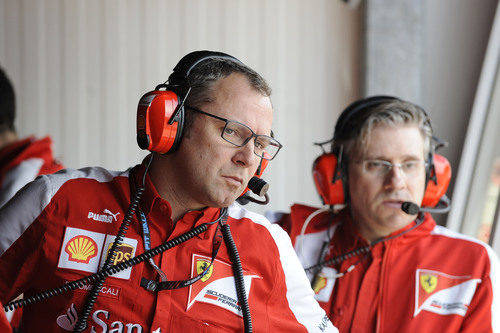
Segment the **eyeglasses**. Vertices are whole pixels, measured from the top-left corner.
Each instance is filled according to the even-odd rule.
[[[221,136],[224,140],[236,146],[241,147],[248,143],[254,137],[254,154],[266,160],[272,160],[277,154],[282,147],[282,145],[275,139],[270,136],[264,135],[258,135],[253,132],[253,130],[244,124],[208,113],[196,108],[187,105],[186,108],[196,112],[225,122],[225,125],[222,131]]]
[[[364,160],[357,162],[362,164],[363,170],[364,173],[370,176],[377,177],[383,177],[387,175],[394,167],[398,167],[402,171],[404,175],[409,176],[418,176],[420,172],[424,169],[427,164],[422,160],[411,160],[400,163],[392,163],[388,161],[382,160]]]

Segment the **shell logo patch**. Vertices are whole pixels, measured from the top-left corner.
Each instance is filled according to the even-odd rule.
[[[442,272],[424,269],[416,269],[415,308],[414,317],[418,315],[421,311],[427,311],[442,315],[456,314],[464,316],[475,292],[477,285],[482,280],[468,276],[454,276]]]
[[[116,237],[83,229],[67,227],[65,231],[63,242],[61,246],[58,267],[66,269],[73,269],[93,273],[97,272],[99,267],[103,265],[110,246]],[[118,248],[114,260],[114,265],[134,257],[137,245],[137,240],[130,238],[124,238],[122,243]],[[129,279],[132,268],[116,273],[110,276],[125,279]]]
[[[204,272],[210,264],[210,261],[200,259],[196,261],[196,268],[197,274],[200,274]],[[202,282],[206,282],[211,276],[213,271],[213,266],[211,266],[209,270],[205,273],[201,279]]]
[[[66,227],[63,242],[61,248],[58,264],[59,268],[73,269],[87,272],[96,273],[99,266],[100,255],[102,251],[106,234],[99,233],[77,228]],[[87,247],[90,243],[90,248],[94,248],[95,254],[91,255],[87,253],[87,257],[83,260],[84,256],[79,251],[83,248]],[[81,246],[78,245],[79,242]]]
[[[317,278],[314,284],[313,289],[315,293],[314,298],[319,302],[328,302],[331,296],[335,285],[336,279],[337,270],[331,267],[323,267],[321,272],[319,273]],[[308,275],[309,279],[313,278],[312,274]]]
[[[325,288],[327,284],[327,279],[324,275],[320,273],[316,279],[314,284],[313,287],[315,294],[318,294],[321,290]]]
[[[71,261],[88,264],[91,258],[97,256],[97,245],[95,241],[91,238],[83,235],[74,237],[66,244],[65,251],[69,256],[68,260]]]
[[[186,312],[197,302],[206,303],[221,307],[232,312],[237,315],[242,317],[242,313],[240,305],[238,301],[232,267],[232,265],[220,260],[215,259],[211,268],[202,279],[189,286],[188,300]],[[202,273],[210,263],[211,258],[196,254],[192,255],[191,278]],[[250,295],[252,280],[254,278],[262,278],[245,270],[243,272],[246,296]]]

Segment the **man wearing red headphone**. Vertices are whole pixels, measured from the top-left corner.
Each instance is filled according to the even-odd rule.
[[[331,152],[318,158],[313,169],[316,186],[326,206],[322,209],[296,204],[292,206],[289,214],[282,215],[278,222],[290,235],[298,255],[309,277],[318,301],[340,332],[500,332],[500,268],[497,256],[489,246],[473,238],[458,234],[436,224],[429,212],[445,211],[447,205],[445,195],[450,176],[449,163],[441,156],[434,154],[434,142],[430,120],[422,108],[391,96],[375,96],[354,102],[341,114],[336,125]]]
[[[285,232],[262,216],[248,211],[233,202],[242,194],[264,160],[273,160],[282,145],[271,135],[272,111],[269,86],[261,76],[235,58],[219,52],[197,51],[187,55],[177,64],[167,82],[140,98],[137,116],[137,139],[140,147],[151,152],[141,164],[123,172],[115,172],[96,167],[65,171],[36,179],[0,210],[0,301],[8,308],[28,304],[23,314],[22,327],[24,331],[125,332],[253,332],[337,332],[318,303]],[[18,303],[5,304],[22,291],[26,298]]]

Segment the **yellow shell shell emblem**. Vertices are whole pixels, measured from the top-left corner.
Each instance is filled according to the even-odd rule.
[[[327,278],[320,274],[316,279],[313,288],[315,294],[318,294],[322,289],[326,287],[327,283]]]
[[[435,290],[438,280],[437,276],[428,274],[424,274],[420,276],[420,283],[425,292],[430,293]]]
[[[72,238],[67,244],[65,248],[65,252],[68,253],[70,261],[75,261],[75,262],[88,264],[90,260],[97,255],[97,245],[93,239],[87,236],[81,235]]]
[[[210,262],[205,260],[198,260],[196,263],[196,265],[197,273],[200,274],[210,265]],[[213,264],[209,269],[203,276],[201,279],[202,282],[204,282],[208,280],[211,276],[213,271]]]

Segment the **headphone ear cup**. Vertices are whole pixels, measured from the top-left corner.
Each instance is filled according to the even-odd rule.
[[[444,156],[437,154],[433,154],[433,165],[429,165],[430,169],[428,173],[430,179],[428,180],[421,206],[424,207],[435,207],[438,203],[441,198],[446,194],[451,177],[451,167],[449,162]],[[435,181],[431,179],[435,177]]]
[[[142,96],[138,104],[137,115],[137,141],[140,148],[143,149],[164,154],[175,151],[179,145],[182,135],[184,115],[184,110],[180,110],[177,114],[176,120],[169,124],[169,121],[175,111],[179,101],[178,96],[172,91],[164,91],[156,90],[147,93]]]
[[[314,160],[312,172],[316,189],[325,205],[331,205],[344,204],[345,202],[343,181],[339,179],[334,182],[333,181],[334,174],[337,169],[337,158],[335,154],[331,153],[325,153]]]

